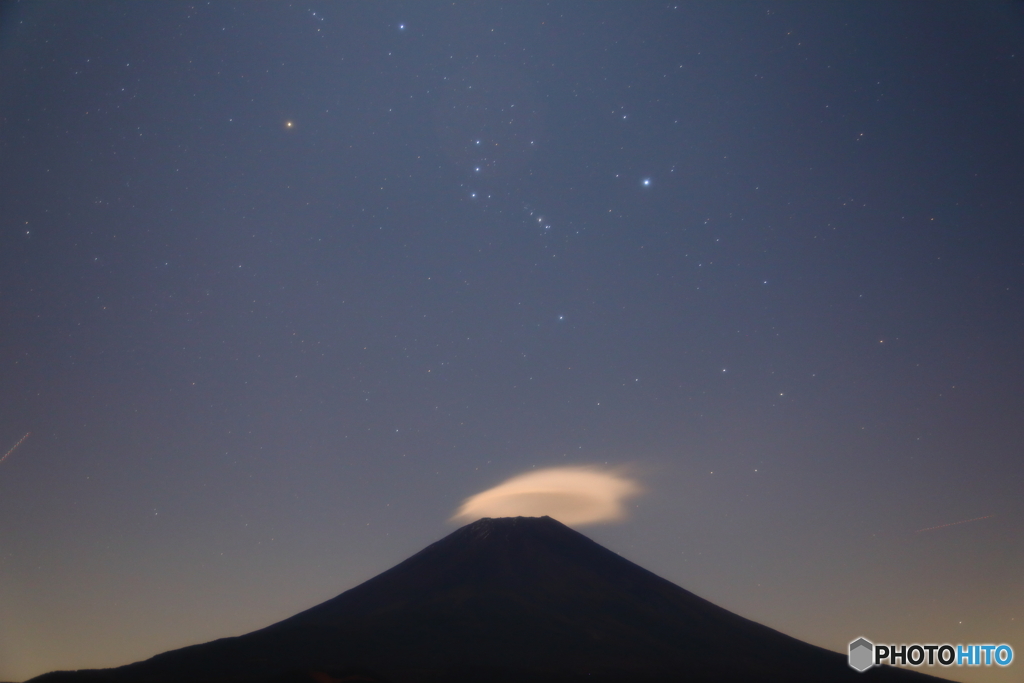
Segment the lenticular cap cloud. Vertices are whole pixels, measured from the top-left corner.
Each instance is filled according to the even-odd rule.
[[[626,512],[623,504],[626,499],[643,492],[638,484],[617,472],[589,466],[547,468],[519,475],[465,500],[451,520],[468,523],[484,517],[550,516],[569,526],[579,526],[617,521],[625,518]]]

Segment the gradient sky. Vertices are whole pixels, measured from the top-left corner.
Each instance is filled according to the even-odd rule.
[[[937,673],[968,682],[1019,681],[1024,647],[1024,7],[1008,3],[814,3],[775,3],[9,3],[0,10],[0,453],[32,433],[0,466],[0,679],[21,680],[53,669],[116,666],[176,647],[254,630],[327,599],[389,567],[454,529],[449,519],[467,497],[536,467],[621,466],[645,487],[626,522],[583,530],[600,543],[721,606],[812,643],[845,652],[848,641],[1012,644],[1019,660],[1007,670],[954,668]]]

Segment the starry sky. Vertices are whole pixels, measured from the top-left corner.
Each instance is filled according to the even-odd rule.
[[[456,528],[449,519],[466,498],[528,470],[560,466],[619,467],[645,488],[622,523],[584,528],[597,541],[724,608],[837,652],[860,635],[876,642],[1007,643],[1024,657],[1024,13],[1021,3],[813,3],[9,3],[0,8],[0,452],[31,434],[0,463],[0,679],[21,680],[53,669],[116,666],[180,646],[254,630],[321,602],[384,570]],[[1019,680],[1018,662],[1007,670],[952,668],[944,676],[979,683]]]

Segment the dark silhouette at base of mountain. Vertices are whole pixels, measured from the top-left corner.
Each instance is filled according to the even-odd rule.
[[[848,666],[847,657],[797,640],[721,608],[636,565],[549,517],[482,519],[460,529],[380,575],[321,604],[259,631],[168,652],[116,669],[49,673],[30,683],[464,683],[661,681],[826,683],[919,682],[942,680],[894,667],[874,667],[860,674]]]

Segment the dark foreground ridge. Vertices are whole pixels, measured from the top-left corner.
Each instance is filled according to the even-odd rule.
[[[328,601],[262,630],[164,653],[142,662],[107,670],[47,673],[31,683],[328,683],[370,681],[409,683],[632,681],[848,683],[938,681],[933,677],[888,667],[857,673],[847,665],[846,656],[809,645],[718,607],[632,563],[549,517],[482,519],[460,529],[384,573]]]

